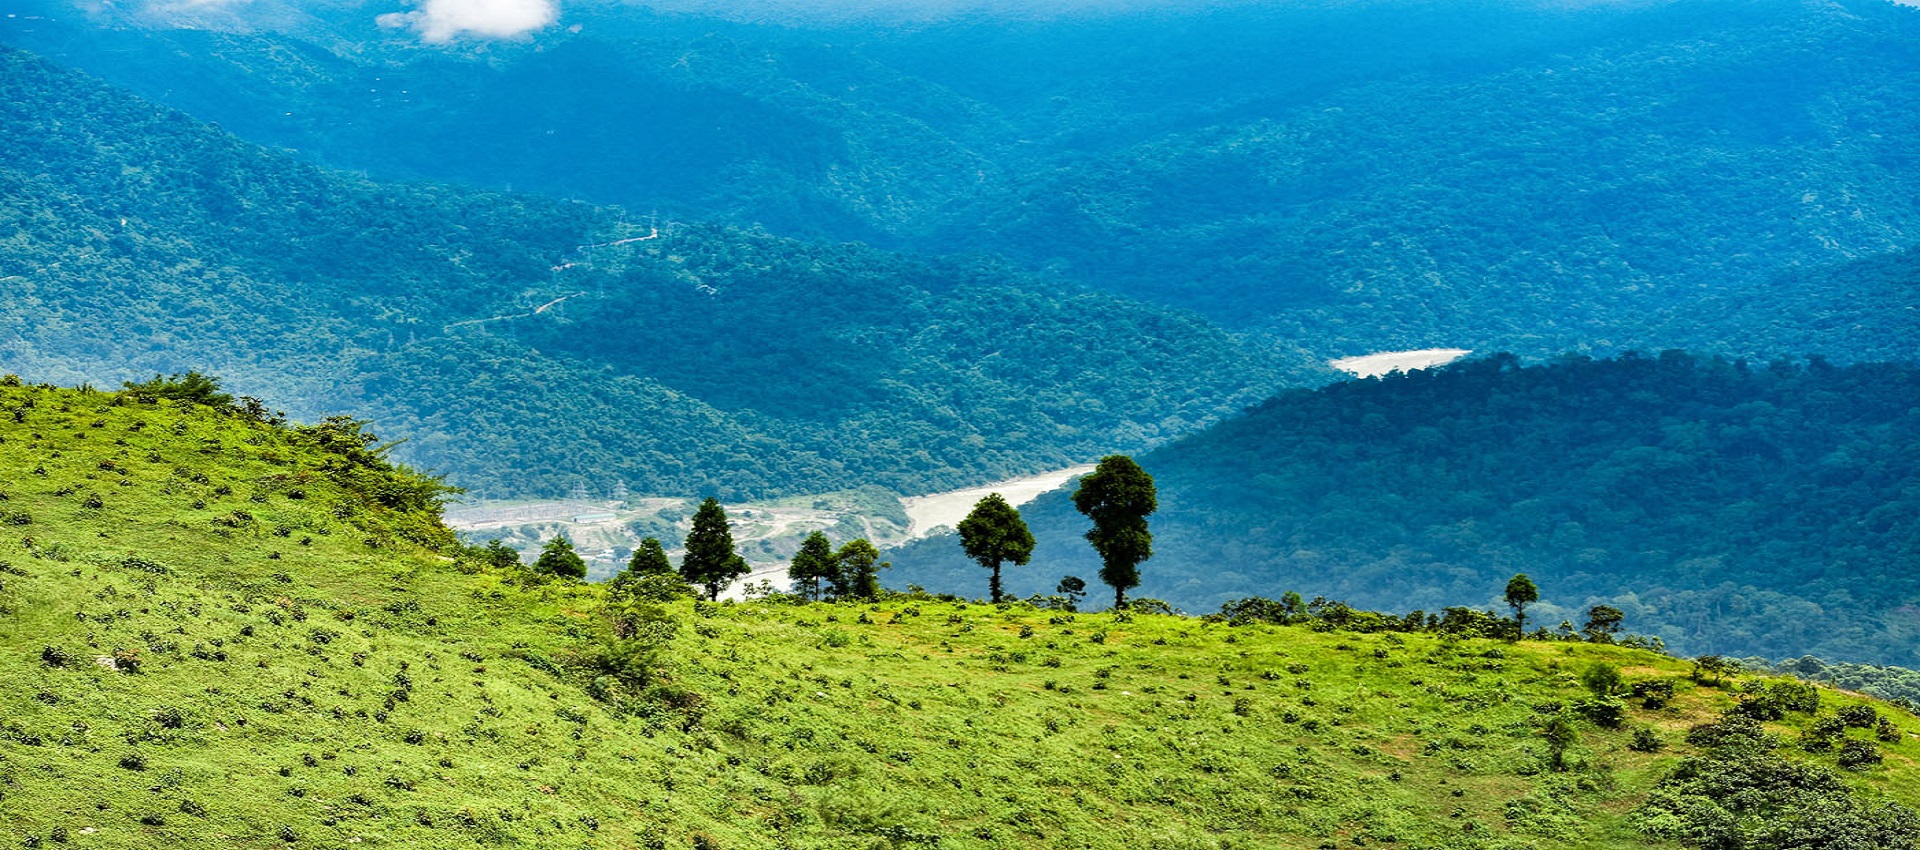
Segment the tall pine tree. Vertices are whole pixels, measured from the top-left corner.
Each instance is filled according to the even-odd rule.
[[[709,497],[702,503],[694,516],[691,529],[685,541],[686,551],[680,572],[687,582],[705,588],[710,600],[717,600],[719,593],[735,580],[749,571],[743,558],[735,553],[733,540],[725,513],[716,499]]]

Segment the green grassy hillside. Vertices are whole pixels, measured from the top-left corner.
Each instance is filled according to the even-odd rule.
[[[1384,632],[983,606],[904,596],[870,604],[662,604],[643,618],[645,639],[613,637],[604,590],[490,567],[449,543],[435,521],[434,482],[385,465],[349,422],[290,430],[226,408],[116,393],[0,385],[0,682],[0,839],[16,846],[772,847],[1589,848],[1671,846],[1671,836],[1744,830],[1774,841],[1743,846],[1810,847],[1807,836],[1883,836],[1878,846],[1911,846],[1919,791],[1915,718],[1855,696],[1743,678],[1695,681],[1686,662],[1615,646]],[[1671,684],[1666,707],[1594,697],[1582,682],[1596,662],[1634,684]],[[1734,721],[1692,731],[1738,703],[1784,743],[1775,748]],[[1715,788],[1758,783],[1738,801]],[[1618,729],[1594,722],[1622,711]]]

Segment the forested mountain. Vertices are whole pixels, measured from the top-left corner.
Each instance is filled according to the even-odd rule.
[[[1445,344],[1534,355],[1675,347],[1760,359],[1806,351],[1865,361],[1908,356],[1903,341],[1700,306],[1765,298],[1792,312],[1852,304],[1883,314],[1906,306],[1851,292],[1778,288],[1782,271],[1829,266],[1914,245],[1920,167],[1920,10],[1879,0],[1611,4],[1159,3],[1050,7],[1024,14],[930,10],[911,22],[853,14],[820,16],[741,4],[566,4],[556,23],[517,40],[421,44],[413,30],[378,28],[373,5],[151,4],[77,11],[60,0],[17,0],[40,14],[0,22],[0,39],[41,50],[271,146],[376,175],[509,186],[687,217],[759,224],[778,234],[865,240],[924,253],[986,252],[1112,290],[1203,311],[1333,355]]]
[[[252,145],[17,50],[0,49],[0,342],[0,366],[36,377],[107,384],[199,367],[309,419],[328,409],[373,418],[379,431],[419,434],[398,455],[489,494],[561,493],[578,480],[599,493],[620,479],[639,492],[747,495],[823,491],[873,483],[904,490],[933,489],[1074,462],[1117,445],[1138,447],[1176,435],[1270,392],[1305,359],[1239,338],[1196,316],[1017,273],[989,259],[921,260],[865,248],[804,243],[729,227],[657,222],[582,203],[425,185],[382,184],[325,170]]]
[[[1594,641],[1506,641],[1472,633],[1360,633],[1293,624],[974,605],[922,595],[832,603],[784,597],[720,605],[690,601],[667,575],[614,585],[571,582],[450,542],[432,482],[386,463],[350,420],[290,428],[222,400],[203,382],[112,392],[34,387],[0,377],[0,622],[0,843],[13,847],[765,848],[814,847],[1071,848],[1075,850],[1356,846],[1455,848],[1912,847],[1919,828],[1914,715],[1860,696]]]
[[[1628,629],[1662,637],[1680,651],[1780,657],[1811,653],[1835,659],[1915,666],[1920,545],[1920,370],[1910,365],[1833,366],[1823,361],[1749,364],[1670,353],[1605,360],[1572,357],[1524,367],[1510,354],[1471,360],[1453,366],[1286,393],[1218,426],[1137,458],[1158,483],[1160,511],[1151,517],[1155,552],[1138,591],[1200,613],[1238,596],[1322,595],[1368,608],[1427,609],[1463,603],[1503,609],[1501,590],[1514,573],[1528,573],[1544,594],[1532,620],[1550,628],[1564,618],[1580,624],[1589,605],[1606,602],[1625,611]],[[1081,537],[1088,525],[1061,492],[1026,510],[1040,544],[1031,566],[1007,570],[1007,587],[1017,594],[1050,593],[1063,573],[1094,579],[1099,563]],[[948,536],[895,552],[890,583],[980,595],[985,576]]]

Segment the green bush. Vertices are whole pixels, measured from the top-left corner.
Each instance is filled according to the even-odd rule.
[[[1883,758],[1877,745],[1870,741],[1851,739],[1842,744],[1837,755],[1837,763],[1843,768],[1851,770],[1862,770],[1882,763]]]
[[[1643,680],[1632,683],[1630,692],[1633,698],[1640,701],[1641,706],[1646,709],[1655,710],[1667,707],[1674,694],[1674,686],[1671,680],[1659,679],[1661,680]]]
[[[1638,752],[1652,753],[1661,750],[1664,744],[1656,732],[1650,727],[1639,727],[1634,732],[1628,748]]]

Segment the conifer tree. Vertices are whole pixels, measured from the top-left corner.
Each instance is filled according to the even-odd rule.
[[[991,602],[998,604],[1003,598],[1001,575],[1002,564],[1008,562],[1022,566],[1029,562],[1035,545],[1035,539],[1017,510],[998,493],[991,493],[977,503],[969,514],[958,525],[957,529],[964,551],[984,568],[991,570],[990,589]]]
[[[836,569],[836,558],[830,542],[823,532],[815,531],[807,536],[791,561],[788,572],[796,591],[806,599],[817,600],[821,598],[823,581],[829,581],[834,577]]]
[[[749,572],[744,559],[735,553],[733,539],[724,510],[716,499],[709,497],[698,508],[685,543],[686,549],[680,573],[688,583],[705,588],[710,600],[717,601],[718,595],[733,581]]]
[[[585,578],[586,570],[584,562],[575,551],[570,540],[563,534],[550,539],[544,546],[534,565],[535,572],[573,579]]]
[[[642,575],[674,572],[673,568],[660,541],[656,538],[648,537],[643,540],[631,556],[627,569],[636,575]]]
[[[640,545],[632,554],[625,569],[613,578],[612,585],[618,590],[639,581],[643,577],[665,574],[671,575],[675,572],[661,543],[657,538],[649,537],[643,540]]]
[[[1082,478],[1072,498],[1076,508],[1093,521],[1093,527],[1085,536],[1104,562],[1098,577],[1115,590],[1115,609],[1125,608],[1125,592],[1140,584],[1138,564],[1152,556],[1152,537],[1145,518],[1157,509],[1157,496],[1153,479],[1128,456],[1111,455],[1102,459],[1094,472]]]

